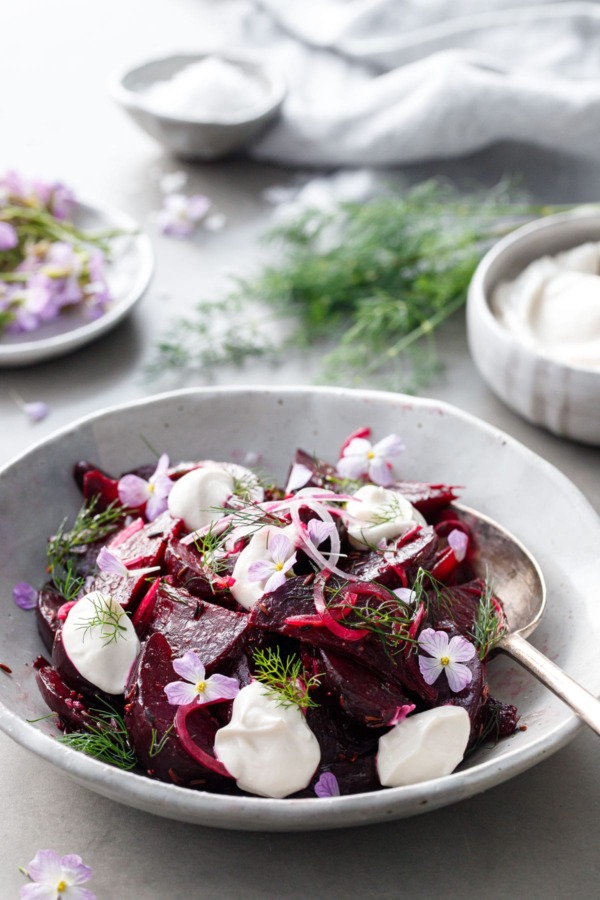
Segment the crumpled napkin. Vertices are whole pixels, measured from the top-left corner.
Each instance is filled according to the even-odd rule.
[[[523,141],[595,159],[600,152],[597,129],[600,118],[600,4],[589,2],[520,3],[516,0],[369,0],[257,0],[242,7],[239,36],[243,45],[260,48],[263,57],[282,70],[290,89],[280,121],[249,150],[255,158],[299,166],[367,166],[403,164],[472,153],[501,140]]]

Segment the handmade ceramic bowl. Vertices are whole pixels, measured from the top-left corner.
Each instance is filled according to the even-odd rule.
[[[110,93],[140,127],[157,140],[168,150],[182,158],[208,161],[222,157],[244,147],[272,123],[279,113],[286,94],[285,84],[279,73],[266,65],[255,56],[239,52],[179,54],[147,61],[114,76],[109,83]],[[244,112],[229,113],[225,108],[218,118],[182,118],[174,112],[171,116],[161,109],[154,108],[150,97],[145,96],[145,90],[158,82],[166,81],[189,64],[200,61],[210,55],[238,65],[244,73],[257,80],[264,87],[264,100]]]
[[[487,253],[476,270],[469,289],[467,305],[467,326],[470,351],[480,373],[493,392],[510,407],[526,419],[558,435],[591,444],[600,444],[600,372],[567,365],[544,356],[520,341],[500,323],[492,311],[489,300],[498,283],[513,279],[533,261],[545,255],[553,255],[589,241],[600,241],[600,214],[582,211],[554,215],[534,221],[518,229],[500,241]]]
[[[563,475],[510,437],[453,407],[434,401],[385,393],[325,388],[226,388],[178,392],[110,409],[77,422],[34,447],[0,471],[0,659],[13,673],[0,677],[0,727],[16,741],[64,771],[81,784],[109,798],[162,816],[217,827],[260,830],[294,830],[344,827],[416,815],[473,795],[526,770],[568,742],[579,728],[577,717],[545,688],[506,657],[493,660],[489,669],[492,694],[519,707],[523,729],[495,746],[480,750],[451,775],[411,786],[336,798],[279,800],[242,796],[221,796],[154,781],[144,775],[115,769],[58,743],[53,720],[31,721],[48,713],[36,687],[32,662],[43,650],[32,613],[17,608],[10,597],[14,583],[24,580],[39,584],[44,578],[45,542],[65,516],[71,520],[82,501],[71,477],[72,462],[85,458],[114,473],[148,462],[148,445],[168,453],[171,461],[199,458],[241,458],[249,450],[260,454],[262,471],[282,480],[296,446],[335,461],[344,438],[360,426],[371,425],[377,438],[395,432],[406,442],[401,471],[404,478],[465,485],[460,499],[508,527],[538,557],[548,585],[548,610],[532,641],[594,693],[600,692],[597,652],[600,636],[596,594],[600,576],[600,523],[589,503]]]

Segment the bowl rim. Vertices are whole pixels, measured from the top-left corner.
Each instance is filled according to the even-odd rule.
[[[480,316],[488,331],[492,333],[496,340],[517,350],[522,356],[533,362],[542,360],[547,364],[569,373],[576,373],[577,377],[589,381],[590,385],[600,377],[600,372],[591,369],[574,366],[541,353],[520,340],[500,323],[491,308],[489,295],[484,283],[490,269],[494,263],[532,235],[545,230],[556,229],[574,222],[596,221],[600,229],[600,209],[587,211],[584,207],[553,214],[535,219],[520,226],[503,237],[488,250],[477,265],[470,282],[467,294],[467,316]]]
[[[529,745],[508,749],[501,760],[487,759],[466,770],[415,785],[319,800],[317,821],[315,799],[276,799],[256,797],[233,797],[196,791],[152,780],[140,774],[116,769],[60,744],[9,709],[0,701],[0,729],[24,747],[65,771],[81,784],[112,799],[174,819],[218,827],[242,830],[313,830],[360,825],[422,813],[477,794],[524,771],[566,745],[576,734],[582,723],[574,713]],[[218,398],[229,394],[248,395],[271,395],[278,398],[306,394],[361,398],[365,400],[394,402],[399,406],[415,406],[437,413],[447,413],[509,446],[519,456],[533,462],[587,513],[597,528],[597,514],[587,499],[567,477],[549,462],[506,433],[472,414],[446,402],[382,391],[330,387],[242,385],[230,385],[221,387],[204,387],[170,391],[108,407],[80,418],[41,440],[0,467],[0,479],[9,470],[51,443],[59,441],[86,425],[133,409],[193,397]]]
[[[144,112],[168,123],[192,126],[232,127],[256,122],[280,108],[287,95],[287,84],[281,72],[270,64],[264,62],[259,55],[247,50],[211,48],[203,50],[181,50],[176,52],[143,58],[133,65],[122,66],[112,72],[108,79],[108,90],[113,99],[129,110]],[[269,81],[270,89],[263,102],[252,108],[248,114],[241,113],[225,118],[188,118],[158,110],[150,103],[144,100],[140,92],[127,87],[124,82],[127,77],[149,66],[178,59],[191,58],[198,61],[214,55],[227,61],[250,64]],[[161,79],[154,79],[153,83],[158,83]]]

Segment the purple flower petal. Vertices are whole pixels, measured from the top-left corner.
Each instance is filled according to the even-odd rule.
[[[127,577],[129,573],[123,562],[113,553],[105,547],[102,547],[98,555],[96,560],[98,568],[100,571]]]
[[[50,411],[50,407],[44,401],[36,401],[23,404],[22,408],[26,415],[34,422],[40,421],[46,418]]]
[[[370,479],[374,484],[385,487],[388,486],[394,482],[394,476],[389,464],[384,458],[375,457],[370,462],[368,469],[368,474]]]
[[[445,667],[445,673],[451,690],[457,693],[463,690],[472,681],[472,672],[468,667],[460,663],[455,663]]]
[[[38,851],[27,867],[30,878],[34,881],[42,882],[55,880],[57,884],[62,875],[62,870],[59,856],[54,850],[47,849]]]
[[[20,889],[19,900],[56,900],[57,896],[56,888],[47,884],[34,883],[32,884],[23,885]]]
[[[401,455],[406,450],[405,445],[401,438],[394,434],[391,434],[378,442],[373,447],[373,451],[376,456],[381,457],[389,461]]]
[[[336,530],[334,524],[332,523],[325,522],[319,519],[311,519],[308,524],[307,529],[309,537],[313,544],[318,547],[322,543]]]
[[[187,651],[183,656],[173,661],[173,668],[176,673],[186,680],[195,685],[205,679],[205,668],[198,655],[195,651]]]
[[[265,593],[270,593],[276,590],[283,585],[286,581],[286,576],[284,571],[275,571],[267,581],[265,585]]]
[[[337,472],[342,478],[351,479],[356,479],[367,473],[368,469],[368,462],[366,457],[350,456],[343,456],[338,462],[336,468]]]
[[[198,696],[198,692],[195,686],[187,682],[178,681],[167,684],[164,689],[166,695],[169,703],[173,705],[188,705],[196,701]]]
[[[17,246],[18,242],[18,237],[16,229],[9,222],[0,222],[0,251],[10,250]]]
[[[283,565],[293,552],[293,545],[287,536],[279,532],[272,535],[269,540],[268,550],[275,565]]]
[[[79,885],[85,883],[91,878],[92,872],[91,868],[83,864],[80,856],[75,854],[70,854],[61,857],[61,867],[66,880],[71,881],[73,885]]]
[[[453,529],[449,534],[447,539],[448,543],[452,550],[457,561],[462,562],[465,558],[469,542],[468,536],[463,532],[457,529]]]
[[[118,483],[118,492],[119,498],[122,504],[128,507],[134,508],[143,506],[148,500],[150,496],[150,487],[148,482],[136,475],[129,474],[122,477]]]
[[[460,663],[465,662],[473,658],[476,652],[473,644],[462,636],[458,635],[451,638],[450,642],[449,642],[447,654],[451,659],[454,662]]]
[[[239,693],[240,685],[237,679],[219,674],[213,674],[206,682],[205,690],[203,693],[203,702],[209,702],[219,699],[232,699]]]
[[[257,560],[249,566],[247,574],[248,580],[252,582],[260,582],[265,581],[273,575],[276,570],[272,561],[266,560]]]
[[[29,610],[37,607],[38,591],[29,584],[25,582],[19,582],[13,588],[13,600],[18,607],[24,610]]]
[[[151,492],[146,507],[145,514],[148,521],[152,522],[168,508],[168,502],[167,497],[156,492]]]
[[[402,588],[395,589],[393,592],[400,600],[408,605],[412,605],[416,602],[417,598],[416,592],[408,588],[400,587]]]
[[[418,660],[420,672],[425,682],[430,685],[436,681],[444,668],[439,659],[435,659],[419,655]]]
[[[419,647],[431,655],[439,658],[448,654],[448,645],[449,641],[448,636],[445,631],[436,631],[430,627],[422,631],[418,639]]]
[[[315,794],[321,798],[340,796],[340,791],[337,779],[333,773],[329,772],[323,772],[314,787]]]

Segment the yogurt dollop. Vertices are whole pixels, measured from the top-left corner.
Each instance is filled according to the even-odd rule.
[[[191,531],[198,530],[222,518],[224,514],[221,509],[233,494],[234,486],[234,475],[218,465],[214,464],[192,470],[175,482],[169,494],[168,508],[171,515],[184,521],[186,527]]]
[[[512,281],[501,283],[494,292],[492,298],[492,310],[503,326],[522,342],[543,355],[572,366],[600,371],[600,243],[588,243],[551,257],[546,256],[532,262]]]
[[[235,779],[239,788],[253,794],[273,798],[283,798],[307,787],[320,762],[320,746],[298,706],[282,706],[275,695],[270,692],[259,681],[254,681],[240,690],[233,702],[231,722],[216,732],[214,753]]]
[[[62,638],[64,648],[72,664],[85,679],[106,693],[115,695],[124,693],[125,687],[130,670],[140,651],[140,643],[131,621],[119,603],[110,596],[99,591],[93,591],[81,598],[70,610],[63,625]]]
[[[395,726],[378,740],[377,769],[381,784],[390,787],[397,787],[417,783],[450,774],[463,759],[470,733],[470,719],[465,709],[457,706],[446,705],[409,716]]]
[[[401,493],[371,484],[360,487],[346,505],[348,537],[352,545],[358,549],[377,546],[382,539],[388,541],[400,536],[416,524],[427,525],[424,518]]]

